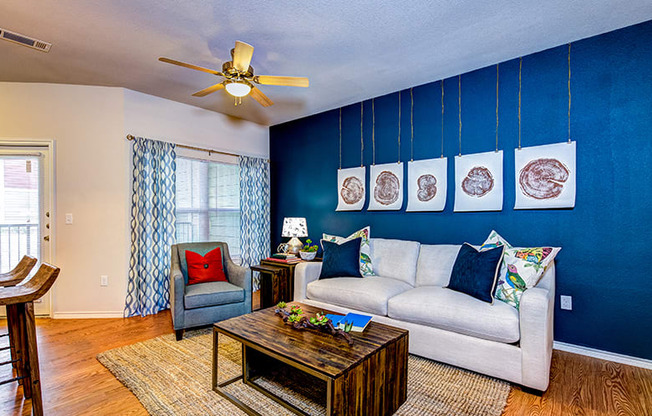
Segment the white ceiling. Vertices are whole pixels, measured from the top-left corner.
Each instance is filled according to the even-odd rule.
[[[195,0],[1,0],[0,5],[0,27],[53,43],[52,51],[46,54],[0,40],[0,81],[61,83],[123,87],[246,119],[266,125],[272,125],[465,72],[573,41],[652,19],[652,0],[514,0],[472,1],[414,0],[405,2],[380,0],[314,1],[261,0],[246,2]],[[158,62],[157,57],[163,56],[219,70],[227,59],[236,39],[255,46],[252,64],[257,74],[310,77],[310,88],[260,86],[276,104],[264,109],[248,96],[240,107],[223,91],[201,98],[191,97],[192,93],[218,82],[212,75]]]

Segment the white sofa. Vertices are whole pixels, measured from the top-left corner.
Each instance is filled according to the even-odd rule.
[[[412,241],[371,238],[370,242],[372,263],[376,275],[362,278],[342,277],[319,280],[322,263],[314,262],[299,263],[295,269],[294,300],[337,312],[358,312],[373,315],[373,320],[409,330],[409,347],[410,353],[516,383],[540,391],[545,391],[548,386],[552,351],[555,284],[554,262],[549,266],[536,287],[526,290],[522,297],[519,310],[499,300],[489,304],[462,293],[446,289],[460,245],[425,245]]]

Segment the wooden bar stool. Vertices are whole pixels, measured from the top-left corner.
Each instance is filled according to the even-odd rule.
[[[14,286],[18,284],[26,278],[31,270],[37,264],[37,259],[28,255],[24,255],[15,268],[10,271],[6,273],[0,273],[0,286],[6,287],[7,286]]]
[[[15,268],[8,272],[0,274],[0,287],[15,286],[24,280],[29,274],[37,262],[37,259],[26,254],[20,261]],[[11,331],[5,334],[1,334],[0,337],[9,336],[9,346],[4,347],[0,347],[0,352],[9,349],[11,354],[11,363],[13,368],[16,369],[17,360],[15,351],[16,346],[12,339]],[[9,312],[7,312],[7,320],[9,320]],[[9,325],[6,326],[10,329]],[[1,366],[4,363],[0,363]]]
[[[15,381],[21,383],[23,387],[24,397],[32,399],[32,408],[33,414],[38,416],[43,415],[43,407],[41,391],[34,309],[33,302],[47,293],[60,273],[60,269],[44,262],[32,277],[17,286],[7,287],[0,287],[0,305],[6,305],[10,338],[14,346],[15,356],[10,362],[0,363],[5,364],[11,363],[16,365],[16,377],[4,381],[0,381],[0,385]]]

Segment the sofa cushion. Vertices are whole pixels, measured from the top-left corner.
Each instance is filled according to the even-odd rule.
[[[461,245],[421,245],[417,266],[416,279],[416,286],[438,286],[443,287],[448,285],[453,267]]]
[[[360,248],[362,239],[359,237],[340,244],[323,240],[321,242],[323,249],[323,255],[322,266],[319,279],[324,279],[343,276],[362,277],[360,271]]]
[[[434,327],[488,340],[509,343],[517,342],[520,338],[519,317],[517,310],[503,302],[486,303],[459,292],[445,288],[432,286],[425,286],[412,289],[389,299],[388,304],[388,316],[395,319]]]
[[[420,243],[412,241],[388,239],[373,238],[370,240],[371,252],[371,257],[374,267],[374,273],[378,276],[400,280],[414,286],[416,281],[416,267],[419,254]]]
[[[496,285],[496,281],[503,254],[504,247],[498,247],[488,250],[482,251],[478,251],[466,242],[460,249],[452,272],[449,284],[447,288],[463,293],[485,302],[493,303],[493,293]]]
[[[243,302],[245,296],[244,289],[227,282],[220,281],[214,282],[202,283],[186,286],[184,301],[185,309],[190,309],[229,304],[234,303]]]
[[[365,312],[381,315],[387,315],[387,302],[389,298],[412,288],[409,284],[399,280],[375,276],[361,278],[342,277],[315,281],[307,284],[307,295],[309,299],[320,301]]]
[[[520,247],[514,247],[493,229],[481,249],[485,250],[495,247],[505,247],[504,255],[497,285],[495,298],[513,306],[518,309],[520,305],[520,299],[524,291],[535,286],[547,268],[552,262],[561,248],[557,247],[534,247],[530,248]]]
[[[370,244],[369,240],[370,232],[370,225],[357,231],[345,238],[339,236],[331,235],[324,233],[322,239],[327,241],[334,242],[341,245],[343,243],[359,237],[362,239],[360,247],[360,274],[363,276],[367,276],[374,275],[373,267],[370,255]]]

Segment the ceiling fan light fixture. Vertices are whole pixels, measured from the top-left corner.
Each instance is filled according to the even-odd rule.
[[[226,83],[225,88],[227,92],[231,95],[235,97],[243,97],[249,94],[252,88],[248,83],[239,81],[234,81],[232,82]]]

